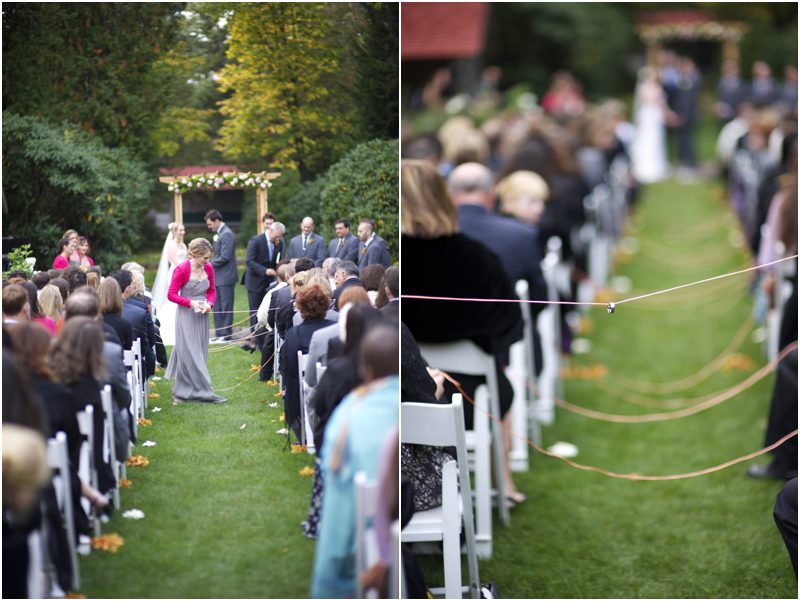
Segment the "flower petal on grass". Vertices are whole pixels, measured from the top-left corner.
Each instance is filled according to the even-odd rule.
[[[307,466],[299,470],[299,475],[305,477],[309,476],[313,476],[314,472],[314,468]]]
[[[278,406],[278,402],[268,403],[268,407],[273,408],[277,408]]]
[[[291,452],[292,454],[296,454],[300,453],[307,452],[307,446],[298,444],[293,444],[291,448]]]
[[[130,479],[120,478],[119,483],[119,488],[125,488],[125,489],[133,487],[133,483]]]
[[[143,441],[142,446],[147,447],[151,447],[156,446],[157,443],[153,441],[149,440],[148,440],[144,442]]]
[[[161,381],[162,379],[161,377],[157,376],[153,376],[149,379],[151,379],[151,381]]]
[[[121,515],[125,518],[132,519],[143,519],[145,516],[144,512],[138,509],[131,509],[126,511]]]
[[[276,434],[283,435],[287,434],[288,432],[289,431],[285,428],[282,428],[278,430],[277,429]]]
[[[148,426],[152,425],[152,420],[147,418],[139,418],[138,423],[139,425],[144,426]]]
[[[151,381],[150,380],[149,385],[152,389],[153,388],[156,386],[155,382]]]
[[[241,430],[245,429],[247,424],[245,423],[244,423],[238,428]]]
[[[124,544],[124,539],[119,535],[113,533],[91,538],[91,543],[93,549],[116,553]]]
[[[127,466],[136,467],[145,467],[149,466],[149,460],[145,457],[141,455],[133,455],[128,458],[125,462]]]
[[[154,407],[150,410],[153,412],[160,412],[162,409],[159,407]]]
[[[160,394],[156,393],[148,393],[147,397],[150,398],[160,398]]]

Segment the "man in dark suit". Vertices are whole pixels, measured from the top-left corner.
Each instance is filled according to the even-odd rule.
[[[324,238],[314,233],[315,222],[311,217],[305,216],[301,223],[301,233],[290,240],[288,247],[288,252],[287,257],[291,259],[307,257],[313,260],[316,267],[321,267],[322,263],[327,256]]]
[[[357,230],[359,239],[358,264],[359,269],[362,270],[369,265],[375,263],[379,263],[387,268],[391,263],[391,259],[388,245],[386,241],[375,234],[375,223],[369,219],[365,219],[360,222]]]
[[[275,280],[277,264],[285,254],[282,238],[285,233],[285,227],[282,223],[274,222],[274,217],[270,214],[266,214],[263,220],[265,227],[264,232],[252,237],[248,243],[246,255],[246,269],[244,275],[244,282],[248,295],[250,314],[250,325],[251,333],[254,332],[257,322],[256,313],[270,284]],[[251,339],[249,346],[251,349],[255,347],[254,343]]]
[[[215,233],[213,245],[213,256],[210,263],[214,269],[215,283],[217,298],[213,308],[215,327],[215,337],[227,340],[232,339],[232,331],[234,296],[234,289],[238,279],[238,273],[236,263],[236,243],[235,236],[230,228],[223,222],[221,213],[217,209],[212,209],[205,214],[205,220],[209,229]]]
[[[674,93],[673,108],[681,120],[676,128],[678,147],[678,158],[680,165],[683,169],[694,169],[697,165],[694,136],[698,118],[699,98],[702,86],[701,78],[693,59],[683,56],[680,60],[680,68],[677,86]]]
[[[155,328],[150,313],[144,304],[131,297],[133,293],[133,278],[130,272],[126,270],[117,270],[110,273],[109,277],[114,278],[119,283],[123,298],[122,317],[131,324],[132,334],[132,339],[140,338],[145,367],[145,377],[149,377],[155,374],[155,368],[156,360],[154,346],[156,339]]]
[[[531,300],[547,300],[547,289],[540,264],[541,260],[537,230],[517,220],[499,215],[494,212],[495,196],[492,173],[488,168],[478,163],[465,163],[455,168],[447,182],[448,190],[457,208],[459,227],[463,234],[478,241],[498,256],[509,277],[512,290],[517,280],[523,279],[528,282]],[[535,317],[544,306],[533,304],[530,309],[535,322]],[[535,328],[533,334],[538,357],[542,356],[538,350],[538,333]]]
[[[346,219],[340,219],[335,222],[335,227],[336,237],[330,241],[328,252],[328,256],[334,258],[351,261],[355,263],[358,259],[358,253],[359,241],[357,237],[350,233],[350,222]]]
[[[390,301],[379,310],[385,317],[399,322],[399,310],[400,306],[399,291],[399,267],[395,266],[387,267],[384,277],[384,292]]]
[[[334,277],[336,288],[333,293],[333,299],[334,309],[338,311],[338,300],[344,290],[351,286],[362,286],[362,282],[359,278],[359,268],[354,262],[348,261],[342,261],[338,266]]]

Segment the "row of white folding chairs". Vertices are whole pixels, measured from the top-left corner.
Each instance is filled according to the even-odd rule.
[[[138,434],[138,420],[145,417],[145,410],[147,406],[147,384],[145,376],[144,365],[141,343],[141,339],[139,337],[133,342],[131,350],[123,350],[123,362],[128,370],[128,382],[132,399],[131,404],[134,422],[134,434]]]
[[[401,543],[442,542],[445,587],[430,589],[433,594],[443,595],[448,599],[462,598],[465,591],[472,598],[480,598],[480,584],[478,566],[479,549],[480,543],[477,539],[476,522],[473,516],[467,450],[466,434],[464,428],[463,401],[461,394],[453,394],[452,404],[401,403],[401,443],[442,447],[456,447],[456,460],[444,463],[442,477],[442,506],[415,513],[400,535]],[[462,587],[461,558],[462,551],[461,536],[462,531],[467,558],[468,574],[467,587]],[[406,590],[401,576],[401,591]]]
[[[373,590],[366,590],[359,576],[377,562],[380,558],[376,532],[373,527],[374,519],[377,509],[378,490],[376,482],[369,480],[365,472],[358,472],[354,478],[356,505],[356,529],[355,538],[356,542],[355,571],[357,578],[357,591],[356,598],[362,599],[373,598],[378,598],[377,591]],[[396,519],[391,525],[392,539],[392,552],[391,563],[387,579],[387,586],[385,598],[392,599],[398,598],[398,580],[400,576],[399,533],[399,523]]]
[[[475,473],[474,496],[476,521],[475,535],[478,555],[482,558],[491,558],[493,545],[492,522],[492,511],[493,501],[498,510],[500,520],[505,524],[509,524],[510,516],[506,501],[502,455],[504,451],[502,425],[500,421],[499,398],[495,358],[467,340],[438,344],[420,343],[420,352],[430,366],[448,372],[454,372],[485,377],[487,383],[478,387],[475,393],[473,430],[466,432],[466,447],[469,453],[470,469]],[[492,488],[492,465],[494,469],[495,489]]]

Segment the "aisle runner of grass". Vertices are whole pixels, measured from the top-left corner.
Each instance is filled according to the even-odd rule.
[[[309,595],[314,542],[304,537],[298,524],[306,517],[312,479],[298,472],[314,463],[308,454],[292,454],[286,447],[286,437],[275,433],[281,428],[282,402],[275,387],[268,387],[255,376],[234,390],[221,393],[230,400],[222,405],[196,404],[172,405],[171,383],[160,379],[150,391],[160,396],[149,400],[147,415],[153,425],[139,427],[139,441],[135,452],[149,458],[149,467],[128,467],[128,477],[134,486],[122,492],[122,509],[103,529],[103,533],[118,533],[126,541],[116,554],[98,551],[80,559],[83,582],[81,592],[92,598],[303,598]],[[251,367],[260,359],[235,347],[230,350],[208,354],[213,385],[218,389],[234,386],[252,375]],[[145,517],[140,520],[124,519],[120,513],[132,508],[143,510]],[[146,440],[157,442],[155,447],[142,447]],[[247,301],[237,298],[237,310]]]
[[[581,471],[532,451],[530,471],[514,478],[529,500],[511,511],[511,527],[497,526],[493,558],[480,563],[481,581],[494,580],[504,598],[797,598],[797,584],[787,553],[772,518],[773,505],[782,483],[749,480],[744,473],[749,462],[701,478],[664,482],[633,482]],[[591,353],[571,357],[568,366],[606,367],[605,383],[626,380],[660,383],[688,377],[717,357],[728,345],[751,312],[752,302],[746,294],[747,274],[734,282],[671,297],[659,297],[619,306],[612,316],[600,307],[589,312],[584,336],[592,343]],[[762,448],[773,379],[771,375],[733,399],[697,415],[660,423],[618,424],[596,421],[557,408],[555,423],[543,431],[544,447],[566,440],[579,448],[578,462],[619,472],[655,475],[683,473],[709,467]],[[743,268],[746,258],[737,242],[735,221],[728,213],[719,187],[710,184],[682,185],[665,183],[646,188],[638,214],[631,220],[639,251],[620,260],[615,273],[629,278],[635,291],[654,291]],[[766,363],[750,332],[738,352],[745,356],[691,389],[671,394],[642,394],[658,405],[660,400],[697,397],[735,385]],[[573,379],[565,381],[565,400],[602,412],[633,415],[669,410],[639,406],[602,390],[595,381]],[[442,582],[439,559],[423,558],[429,586]]]

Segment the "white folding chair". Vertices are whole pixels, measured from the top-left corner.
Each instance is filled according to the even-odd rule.
[[[305,372],[309,354],[302,353],[302,351],[297,351],[298,367],[299,389],[300,420],[301,430],[301,445],[306,446],[309,454],[315,454],[315,448],[313,438],[313,431],[310,424],[306,402],[305,377]]]
[[[72,585],[75,590],[80,589],[80,579],[76,543],[76,536],[72,490],[66,433],[59,431],[54,438],[48,439],[47,462],[49,467],[59,473],[54,476],[53,481],[59,506],[62,512],[64,526],[67,535],[72,576]]]
[[[135,382],[135,378],[133,370],[127,372],[127,380],[129,388],[131,392],[131,406],[133,418],[133,427],[134,437],[138,436],[138,415],[140,394]],[[124,352],[128,353],[131,351],[126,351]]]
[[[510,521],[509,511],[505,501],[505,490],[503,468],[503,436],[500,422],[499,397],[495,358],[470,341],[464,340],[450,343],[437,344],[423,343],[419,345],[421,353],[430,366],[447,371],[486,377],[487,384],[479,386],[475,394],[475,400],[473,431],[467,431],[467,448],[473,452],[475,483],[476,537],[479,557],[490,558],[492,553],[492,523],[491,510],[493,493],[501,520],[505,525]],[[492,464],[494,468],[495,483],[493,492],[491,480]]]
[[[86,441],[81,445],[80,462],[78,472],[81,480],[89,483],[93,488],[98,489],[98,475],[96,467],[96,458],[94,452],[94,444],[95,436],[102,436],[103,432],[95,432],[94,421],[94,406],[86,405],[84,411],[78,412],[77,417],[80,433],[86,437]],[[91,502],[83,496],[81,500],[86,512],[91,518],[96,536],[100,536],[100,520]]]
[[[280,371],[280,350],[283,344],[283,340],[278,333],[277,328],[274,328],[274,335],[273,339],[274,343],[273,366],[273,380],[279,383],[279,387],[282,388],[282,379]]]
[[[356,473],[354,479],[356,506],[356,560],[355,571],[357,582],[357,593],[356,598],[362,599],[371,598],[377,598],[376,591],[364,589],[359,576],[379,559],[379,553],[376,536],[372,525],[375,513],[377,500],[377,483],[369,480],[364,471]]]
[[[106,384],[101,391],[101,398],[105,416],[104,421],[104,453],[107,453],[109,462],[115,479],[116,484],[112,492],[114,506],[117,511],[120,507],[119,479],[121,475],[120,462],[117,461],[114,422],[114,411],[111,387]]]
[[[416,512],[401,533],[401,543],[441,541],[443,546],[444,589],[430,589],[433,594],[444,594],[447,599],[462,598],[464,591],[461,585],[461,549],[460,534],[463,527],[467,557],[469,577],[467,590],[472,598],[480,598],[480,587],[477,552],[472,509],[461,394],[454,394],[452,404],[401,403],[401,443],[456,448],[457,461],[447,461],[443,467],[442,480],[442,506],[425,511]]]
[[[324,374],[327,369],[327,365],[323,365],[319,360],[316,364],[317,383],[318,383]]]
[[[141,389],[141,414],[137,415],[137,419],[140,417],[145,417],[145,410],[148,406],[147,395],[147,379],[145,376],[145,363],[143,355],[141,339],[137,338],[132,345],[132,349],[134,356],[134,360],[138,362],[138,382]]]
[[[511,407],[512,444],[509,453],[509,460],[512,471],[527,471],[529,466],[529,454],[527,440],[529,433],[536,443],[539,437],[538,424],[533,415],[530,401],[534,398],[533,390],[535,378],[535,370],[533,356],[533,341],[530,308],[527,303],[523,302],[519,304],[523,317],[523,339],[513,344],[510,350],[510,360],[506,372],[514,391],[514,400]],[[527,280],[518,280],[515,287],[517,297],[524,301],[529,300],[529,288]]]
[[[537,329],[540,335],[542,351],[543,368],[538,380],[538,394],[536,404],[535,415],[539,422],[548,425],[553,423],[555,415],[555,396],[560,393],[560,326],[561,321],[559,305],[551,304],[539,313],[537,323]],[[542,270],[547,284],[549,301],[558,301],[558,296],[556,280],[556,271],[560,262],[560,241],[549,246],[548,252],[542,262]]]

